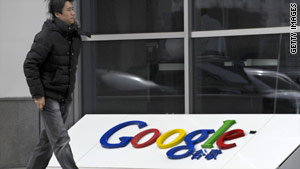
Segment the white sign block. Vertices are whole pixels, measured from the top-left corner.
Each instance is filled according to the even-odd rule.
[[[90,168],[101,169],[107,168],[124,169],[177,169],[181,168],[192,169],[242,169],[276,169],[295,151],[300,144],[300,115],[239,115],[218,114],[214,115],[86,115],[68,131],[71,138],[70,143],[76,163],[80,169]],[[216,131],[223,125],[223,121],[228,120],[235,120],[236,124],[232,125],[227,131],[235,129],[242,129],[246,136],[224,142],[227,144],[236,143],[236,147],[225,150],[214,159],[208,160],[203,156],[199,160],[191,159],[192,156],[182,159],[174,160],[169,159],[166,154],[169,149],[160,149],[156,143],[144,148],[138,149],[133,147],[130,143],[125,147],[113,149],[103,148],[98,140],[110,129],[119,124],[124,122],[135,120],[143,121],[147,123],[146,127],[139,129],[137,125],[128,126],[118,131],[109,138],[108,143],[120,143],[119,137],[126,136],[132,137],[144,130],[152,128],[158,129],[161,134],[171,130],[180,128],[185,130],[186,134],[199,129],[213,129]],[[60,167],[54,155],[49,164],[49,168],[58,168]],[[178,136],[175,134],[166,140],[164,144],[169,143]],[[202,149],[201,146],[207,139],[202,142],[195,145],[195,151]],[[143,138],[140,142],[146,142],[152,135],[151,133]],[[256,134],[249,134],[250,131],[256,131]],[[181,154],[186,151],[183,150],[176,153]],[[213,149],[218,149],[216,142]],[[178,145],[186,145],[184,141]],[[210,153],[210,148],[205,150]],[[210,133],[209,137],[214,135]],[[200,136],[195,136],[195,139]]]

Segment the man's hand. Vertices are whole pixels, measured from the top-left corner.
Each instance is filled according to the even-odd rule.
[[[43,110],[43,109],[45,105],[45,98],[43,97],[39,98],[34,98],[34,101],[38,109]]]

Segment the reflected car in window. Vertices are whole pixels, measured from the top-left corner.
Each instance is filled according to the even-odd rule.
[[[197,113],[299,113],[300,109],[300,88],[293,80],[286,75],[272,70],[245,67],[243,61],[235,60],[234,61],[226,58],[210,57],[211,58],[203,57],[197,59],[195,73],[196,79],[195,88],[196,92],[195,97],[195,109]]]
[[[123,72],[108,70],[100,69],[96,69],[97,84],[103,86],[100,89],[103,94],[105,90],[110,95],[142,95],[147,96],[151,91],[151,94],[164,95],[162,94],[170,95],[175,94],[179,94],[178,90],[172,87],[167,86],[158,84],[150,80],[147,80],[143,78],[136,75]]]
[[[273,105],[277,112],[280,113],[290,112],[299,114],[300,104],[300,90],[299,85],[294,82],[291,78],[282,73],[279,73],[275,71],[261,70],[260,69],[244,68],[245,71],[251,80],[251,81],[255,86],[258,92],[264,96],[266,102],[271,106]],[[265,109],[265,111],[270,113],[271,107],[269,109]],[[277,104],[273,104],[277,102]]]

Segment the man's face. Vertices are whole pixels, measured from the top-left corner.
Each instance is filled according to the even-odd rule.
[[[74,9],[71,2],[67,1],[66,1],[63,9],[62,10],[62,14],[58,13],[55,13],[55,16],[59,19],[70,25],[71,24],[73,24],[75,20],[74,16],[75,17]]]

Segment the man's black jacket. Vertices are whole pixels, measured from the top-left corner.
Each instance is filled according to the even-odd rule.
[[[80,54],[81,39],[77,24],[68,25],[58,19],[49,20],[44,23],[42,30],[35,36],[31,49],[27,55],[24,64],[24,71],[31,94],[33,98],[47,97],[59,100],[71,100],[71,93],[73,92],[75,83],[75,75],[77,67],[79,52]]]

